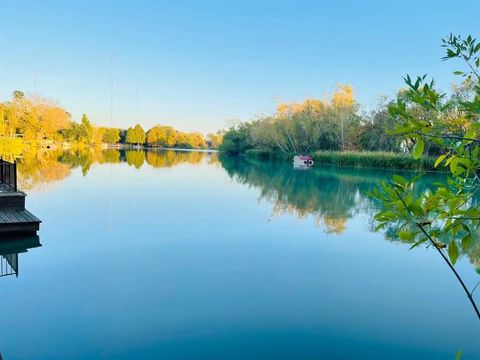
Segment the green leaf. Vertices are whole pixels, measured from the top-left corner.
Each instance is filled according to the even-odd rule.
[[[449,165],[450,167],[450,171],[453,175],[457,175],[458,171],[458,159],[456,158],[452,160]]]
[[[422,138],[418,139],[413,148],[413,157],[416,159],[421,158],[419,157],[423,154],[424,148],[424,142]]]
[[[440,155],[436,160],[434,164],[435,169],[448,155],[449,154],[442,154],[444,155]]]
[[[455,241],[451,241],[448,247],[448,253],[450,260],[451,261],[454,266],[459,256],[459,253],[457,245]]]
[[[398,236],[401,240],[406,241],[412,241],[414,239],[414,235],[413,232],[409,231],[405,231],[401,230],[399,231],[398,232]]]
[[[403,188],[406,186],[406,182],[405,178],[401,177],[403,176],[398,175],[394,175],[393,178],[394,182],[399,185]]]
[[[472,237],[469,233],[462,238],[462,249],[465,250],[469,249],[471,247],[472,243]]]
[[[480,267],[478,267],[474,270],[480,275]]]
[[[387,222],[384,222],[380,223],[376,226],[374,230],[375,232],[381,229],[387,225]]]

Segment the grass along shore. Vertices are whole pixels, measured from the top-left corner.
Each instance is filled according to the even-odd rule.
[[[315,151],[312,155],[316,164],[326,164],[349,167],[364,167],[409,170],[437,170],[434,166],[435,158],[431,157],[423,157],[415,160],[411,154],[406,154],[386,152],[352,151]],[[281,153],[273,153],[266,151],[255,149],[250,149],[245,152],[245,156],[262,160],[280,160],[291,161],[294,156]]]

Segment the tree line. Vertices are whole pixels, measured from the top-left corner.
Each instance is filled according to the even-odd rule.
[[[53,101],[37,95],[28,97],[22,91],[14,91],[11,100],[0,103],[0,139],[8,140],[19,139],[24,143],[30,145],[37,145],[53,143],[59,143],[80,144],[88,146],[95,146],[103,144],[126,144],[153,147],[201,149],[206,148],[217,148],[222,140],[221,132],[208,134],[206,138],[199,132],[188,133],[177,130],[170,126],[155,126],[148,130],[144,130],[140,124],[126,129],[96,126],[91,123],[85,113],[79,122],[72,120],[71,114]]]
[[[393,133],[399,120],[390,113],[391,107],[401,100],[407,108],[418,116],[429,116],[423,108],[407,97],[407,89],[401,89],[396,100],[383,98],[372,112],[364,112],[355,98],[351,85],[338,85],[333,94],[325,99],[307,99],[302,102],[279,103],[274,114],[239,123],[225,131],[220,150],[230,154],[240,154],[252,149],[262,151],[289,155],[311,153],[318,151],[377,151],[407,153],[412,152],[416,139],[408,139]],[[461,133],[465,128],[467,122],[460,109],[463,100],[472,96],[474,89],[473,84],[467,80],[452,87],[451,94],[441,99],[446,111],[435,122],[446,131]],[[428,156],[436,156],[442,149],[432,141],[426,141],[424,153]]]

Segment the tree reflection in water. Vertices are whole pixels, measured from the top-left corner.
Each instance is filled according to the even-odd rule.
[[[74,169],[79,168],[85,177],[94,163],[105,164],[125,163],[138,169],[146,164],[155,168],[167,168],[186,163],[191,165],[206,164],[223,167],[231,178],[238,183],[254,187],[260,191],[260,199],[273,203],[271,219],[284,214],[294,215],[300,218],[313,217],[317,225],[323,228],[326,233],[341,234],[348,228],[348,221],[357,215],[366,215],[373,231],[373,216],[379,210],[377,206],[366,194],[383,179],[387,179],[394,174],[390,171],[375,169],[336,168],[329,166],[317,165],[308,171],[296,170],[288,163],[251,161],[241,157],[233,157],[219,156],[215,153],[188,151],[173,151],[169,150],[153,151],[106,149],[83,149],[79,150],[39,150],[27,152],[23,154],[3,153],[3,157],[8,160],[18,160],[19,186],[24,190],[39,188],[49,183],[61,180],[69,176]],[[433,183],[444,175],[436,173],[424,174],[416,186],[416,191],[423,192],[433,187]],[[475,266],[480,267],[480,244],[473,244],[465,254]],[[393,225],[385,230],[385,240],[407,242],[397,238],[395,229]]]
[[[68,177],[74,169],[79,168],[85,177],[87,174],[94,163],[103,164],[125,163],[139,169],[146,163],[154,168],[172,167],[182,163],[199,164],[204,161],[211,164],[218,163],[217,153],[189,151],[174,151],[170,150],[154,151],[135,150],[87,148],[72,150],[51,150],[33,149],[20,154],[6,151],[4,150],[0,155],[10,161],[17,161],[19,188],[25,190],[31,190]]]

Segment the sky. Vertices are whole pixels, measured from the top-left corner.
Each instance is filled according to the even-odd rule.
[[[84,112],[95,124],[125,128],[140,122],[146,129],[156,124],[171,125],[183,131],[200,131],[206,133],[227,127],[234,121],[250,119],[274,112],[277,101],[301,101],[308,97],[323,97],[333,92],[338,83],[351,84],[364,112],[373,109],[382,96],[393,96],[403,84],[402,76],[430,74],[441,88],[447,90],[454,79],[452,72],[461,67],[460,63],[442,62],[441,39],[450,33],[479,35],[480,1],[459,0],[455,1],[322,0],[312,1],[295,0],[219,1],[72,0],[52,1],[0,0],[0,101],[8,100],[14,90],[21,90],[28,94],[38,93],[59,103],[78,121]]]

